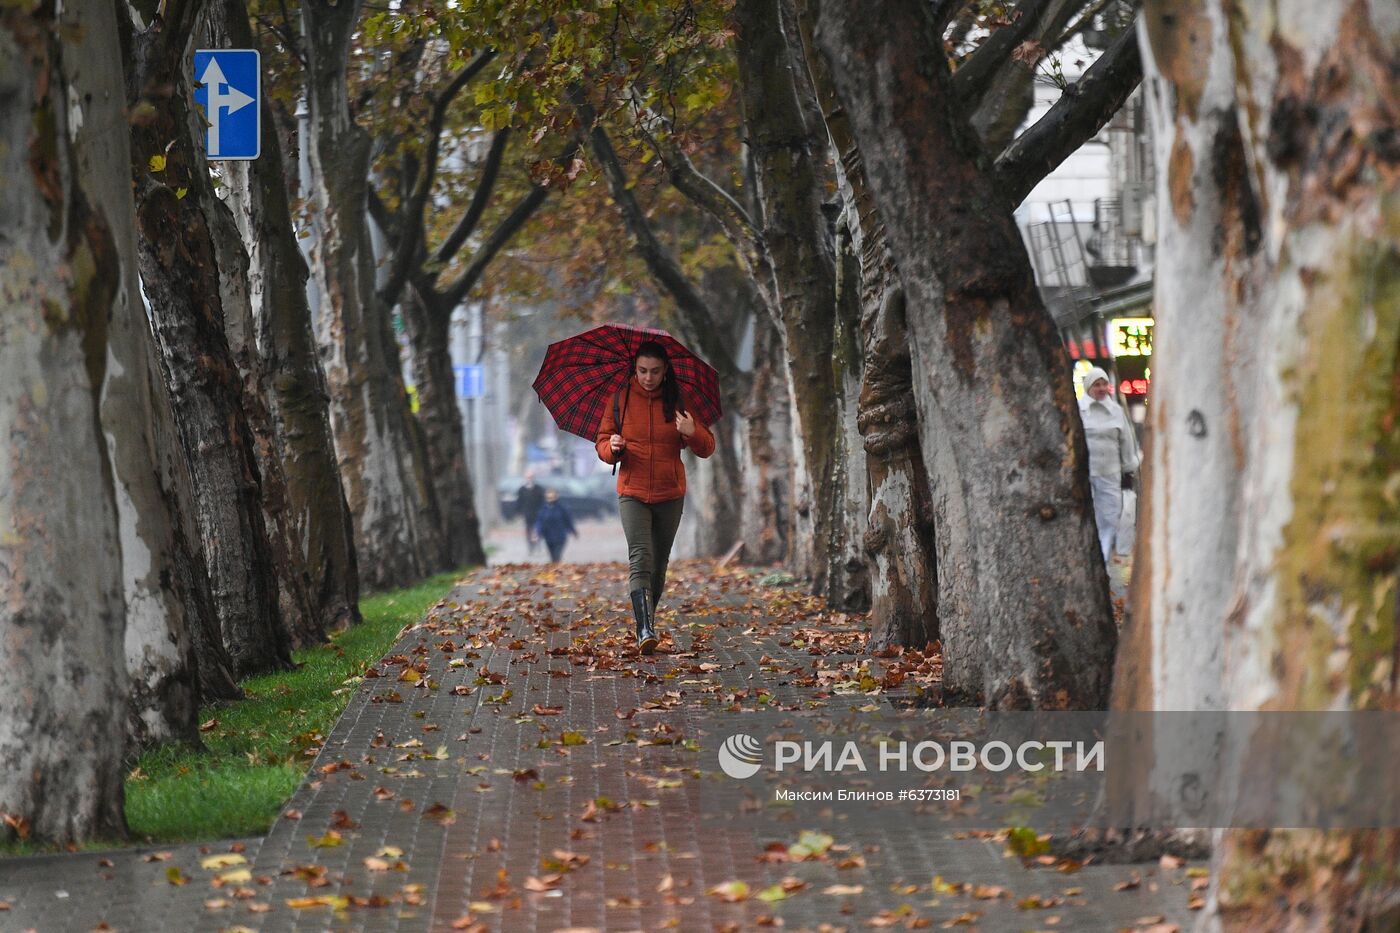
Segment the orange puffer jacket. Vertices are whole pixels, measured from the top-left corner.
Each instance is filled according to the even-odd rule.
[[[660,389],[648,393],[633,376],[628,383],[628,397],[619,397],[618,404],[623,423],[621,431],[616,428],[612,403],[608,404],[599,427],[595,445],[600,459],[607,464],[620,463],[617,490],[620,495],[628,495],[648,503],[662,502],[684,497],[686,490],[685,470],[680,456],[681,448],[687,447],[700,458],[708,458],[715,451],[715,438],[711,431],[696,418],[694,434],[687,440],[672,423],[665,420]],[[615,433],[620,433],[627,444],[616,458],[608,440]]]

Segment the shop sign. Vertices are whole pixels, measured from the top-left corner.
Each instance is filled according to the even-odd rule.
[[[1110,321],[1108,328],[1109,343],[1114,358],[1131,357],[1150,357],[1152,353],[1152,343],[1154,324],[1154,319],[1150,317],[1135,317],[1131,318],[1117,318]]]

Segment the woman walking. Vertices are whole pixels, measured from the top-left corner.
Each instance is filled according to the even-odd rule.
[[[560,563],[568,535],[579,537],[570,513],[559,499],[557,490],[550,488],[545,491],[543,503],[538,512],[534,527],[534,532],[537,538],[544,541],[549,553],[551,563]]]
[[[1122,510],[1122,492],[1125,475],[1133,473],[1140,465],[1140,455],[1133,426],[1126,412],[1113,396],[1107,372],[1095,366],[1083,373],[1082,382],[1085,392],[1079,404],[1088,450],[1092,501],[1105,565],[1109,565]]]
[[[658,341],[646,340],[637,348],[628,384],[614,397],[598,428],[596,447],[602,462],[620,465],[618,480],[619,510],[629,552],[629,584],[639,652],[650,655],[658,643],[654,622],[655,608],[663,593],[670,552],[683,511],[686,481],[680,454],[683,447],[705,459],[715,451],[715,439],[710,429],[688,412],[666,350]]]

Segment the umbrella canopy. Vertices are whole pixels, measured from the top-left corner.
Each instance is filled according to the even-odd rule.
[[[592,441],[612,399],[628,382],[637,348],[646,340],[656,341],[665,348],[680,387],[682,406],[700,422],[713,425],[721,415],[717,371],[665,331],[609,323],[549,345],[533,387],[561,429]]]

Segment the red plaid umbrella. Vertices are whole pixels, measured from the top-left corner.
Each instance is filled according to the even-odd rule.
[[[636,350],[646,340],[656,341],[665,348],[681,389],[682,407],[705,425],[715,424],[721,414],[717,372],[665,331],[609,323],[549,345],[533,387],[561,429],[591,441],[595,439],[605,411],[630,378]]]

